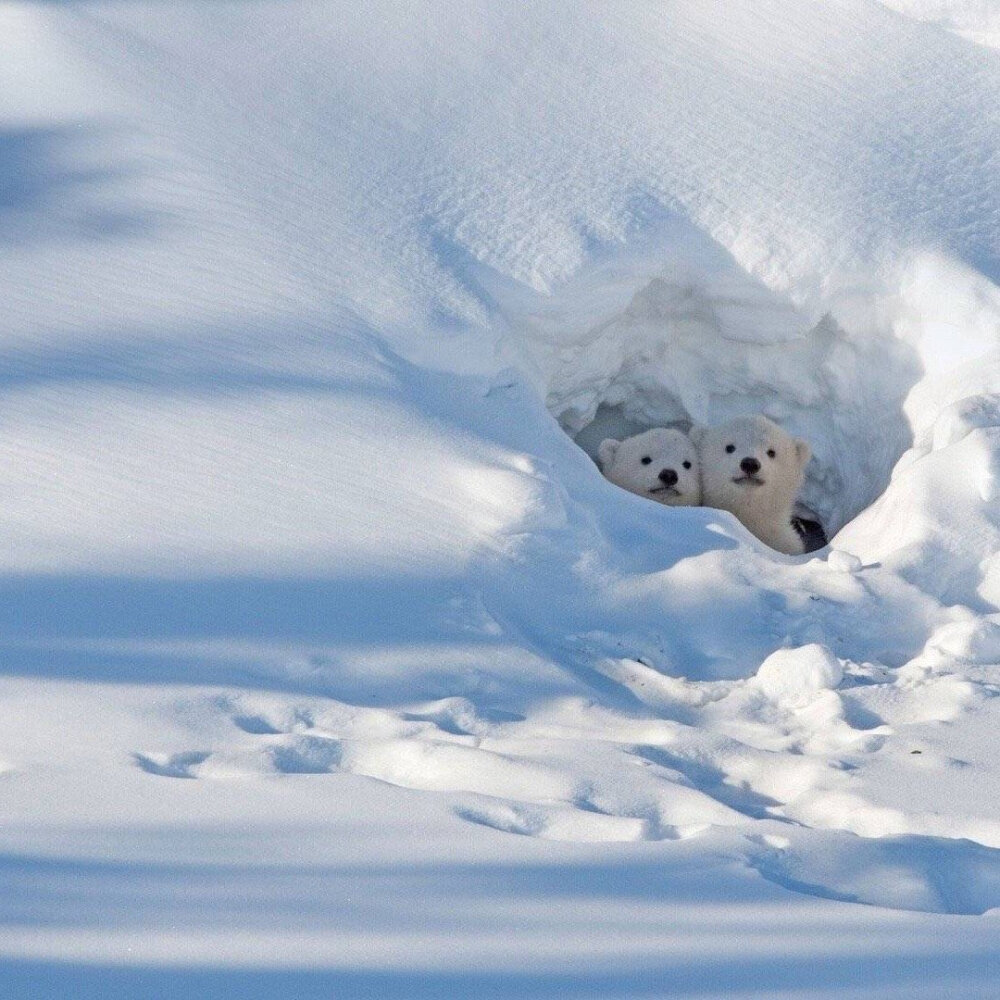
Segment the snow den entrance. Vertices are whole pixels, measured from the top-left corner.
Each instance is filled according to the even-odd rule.
[[[870,323],[848,331],[826,313],[815,319],[750,276],[716,245],[697,247],[679,262],[657,267],[637,285],[630,268],[612,267],[587,277],[585,289],[565,288],[546,315],[534,313],[533,354],[547,377],[547,406],[568,434],[595,459],[599,442],[608,436],[621,438],[655,426],[674,426],[686,431],[693,422],[712,425],[760,412],[809,442],[813,452],[801,500],[815,512],[831,537],[886,489],[894,465],[914,438],[903,408],[904,399],[923,372],[912,346]],[[594,323],[594,308],[605,292],[605,317]]]

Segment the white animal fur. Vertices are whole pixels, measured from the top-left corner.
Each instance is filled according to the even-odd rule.
[[[655,428],[625,440],[605,439],[599,447],[598,456],[603,473],[612,482],[629,491],[667,505],[676,506],[698,505],[701,501],[701,494],[697,450],[686,434],[672,428]],[[671,472],[676,475],[676,481],[667,484],[661,474],[669,481]]]
[[[794,503],[802,486],[805,468],[812,453],[807,442],[792,437],[776,424],[761,414],[750,418],[739,418],[717,428],[693,427],[690,435],[697,447],[701,466],[702,500],[704,505],[730,511],[761,541],[778,551],[787,554],[802,554],[803,541],[791,523]],[[759,472],[749,476],[741,464],[745,459],[759,462]]]

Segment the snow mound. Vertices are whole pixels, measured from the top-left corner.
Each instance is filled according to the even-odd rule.
[[[974,663],[1000,663],[1000,623],[994,618],[981,618],[950,623],[937,630],[928,641],[928,649],[959,660]]]
[[[777,650],[762,663],[756,674],[757,684],[767,697],[779,704],[794,708],[803,707],[813,701],[820,692],[836,688],[843,678],[843,670],[839,660],[824,646],[815,643],[793,649]]]

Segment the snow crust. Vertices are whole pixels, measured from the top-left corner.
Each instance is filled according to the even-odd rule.
[[[2,791],[0,938],[5,996],[124,995],[645,996],[850,996],[862,978],[879,997],[991,996],[1000,886],[997,729],[1000,681],[1000,186],[1000,70],[988,5],[867,0],[490,4],[294,3],[0,4],[0,361]],[[724,512],[653,505],[604,481],[591,458],[602,435],[764,412],[813,446],[804,498],[829,529],[831,550],[796,559],[771,552]]]

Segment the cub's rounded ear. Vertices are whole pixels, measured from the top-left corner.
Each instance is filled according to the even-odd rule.
[[[809,444],[805,440],[799,439],[795,439],[795,448],[796,456],[799,462],[800,468],[804,469],[811,457],[812,452]]]
[[[603,440],[599,446],[598,451],[598,457],[602,470],[607,470],[613,462],[618,448],[621,443],[619,440],[609,438]]]
[[[693,424],[688,433],[689,440],[699,449],[709,429],[703,425]]]
[[[601,443],[597,450],[597,460],[601,463],[601,467],[605,472],[610,468],[611,464],[615,460],[615,456],[618,452],[618,446],[622,443],[614,438],[605,438]]]

